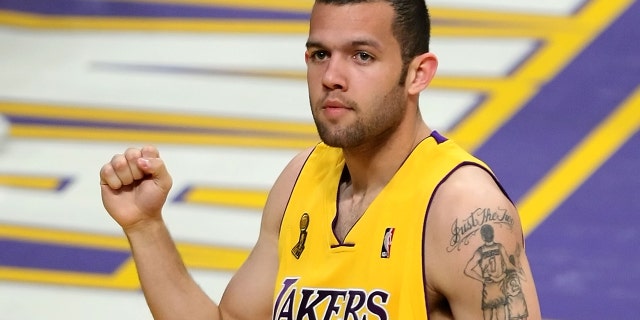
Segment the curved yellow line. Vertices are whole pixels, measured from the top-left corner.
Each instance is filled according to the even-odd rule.
[[[530,233],[599,168],[603,165],[605,161],[629,140],[636,132],[640,131],[640,85],[633,95],[619,107],[593,131],[534,187],[523,198],[519,203],[522,219],[522,223],[525,233]]]

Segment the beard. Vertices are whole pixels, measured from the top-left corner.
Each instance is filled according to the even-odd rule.
[[[385,95],[380,98],[374,99],[374,103],[367,108],[361,108],[355,101],[349,100],[342,100],[345,105],[354,110],[358,116],[355,121],[346,125],[335,125],[323,122],[317,114],[321,109],[323,99],[319,100],[312,108],[313,117],[319,136],[324,143],[332,147],[345,148],[352,148],[364,145],[370,142],[380,142],[393,133],[400,124],[405,115],[406,109],[406,98],[403,94],[404,87],[398,85],[389,90]]]

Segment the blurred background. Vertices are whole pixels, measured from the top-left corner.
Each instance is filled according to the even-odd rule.
[[[190,271],[205,290],[216,299],[257,238],[261,207],[272,182],[294,154],[317,141],[308,106],[303,55],[311,0],[0,0],[0,297],[0,319],[150,319],[123,233],[101,207],[97,173],[104,162],[128,147],[156,144],[176,179],[164,214]],[[487,162],[492,167],[521,211],[527,249],[537,285],[545,319],[633,319],[640,309],[640,226],[640,34],[640,2],[628,0],[429,0],[433,22],[432,50],[441,58],[437,78],[420,99],[425,121]]]

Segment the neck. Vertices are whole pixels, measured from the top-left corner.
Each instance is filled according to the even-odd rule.
[[[421,118],[418,118],[414,126],[404,130],[398,130],[382,141],[375,141],[371,144],[343,150],[348,173],[344,182],[348,183],[351,189],[353,195],[364,195],[381,190],[391,179],[399,169],[406,159],[419,143],[431,134],[431,129],[423,122]]]

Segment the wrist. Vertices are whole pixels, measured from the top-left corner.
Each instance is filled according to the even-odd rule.
[[[163,220],[159,214],[157,218],[149,218],[139,221],[127,226],[123,226],[122,228],[126,236],[129,238],[140,236],[147,238],[159,232],[165,232],[162,230],[166,230],[166,226]]]

